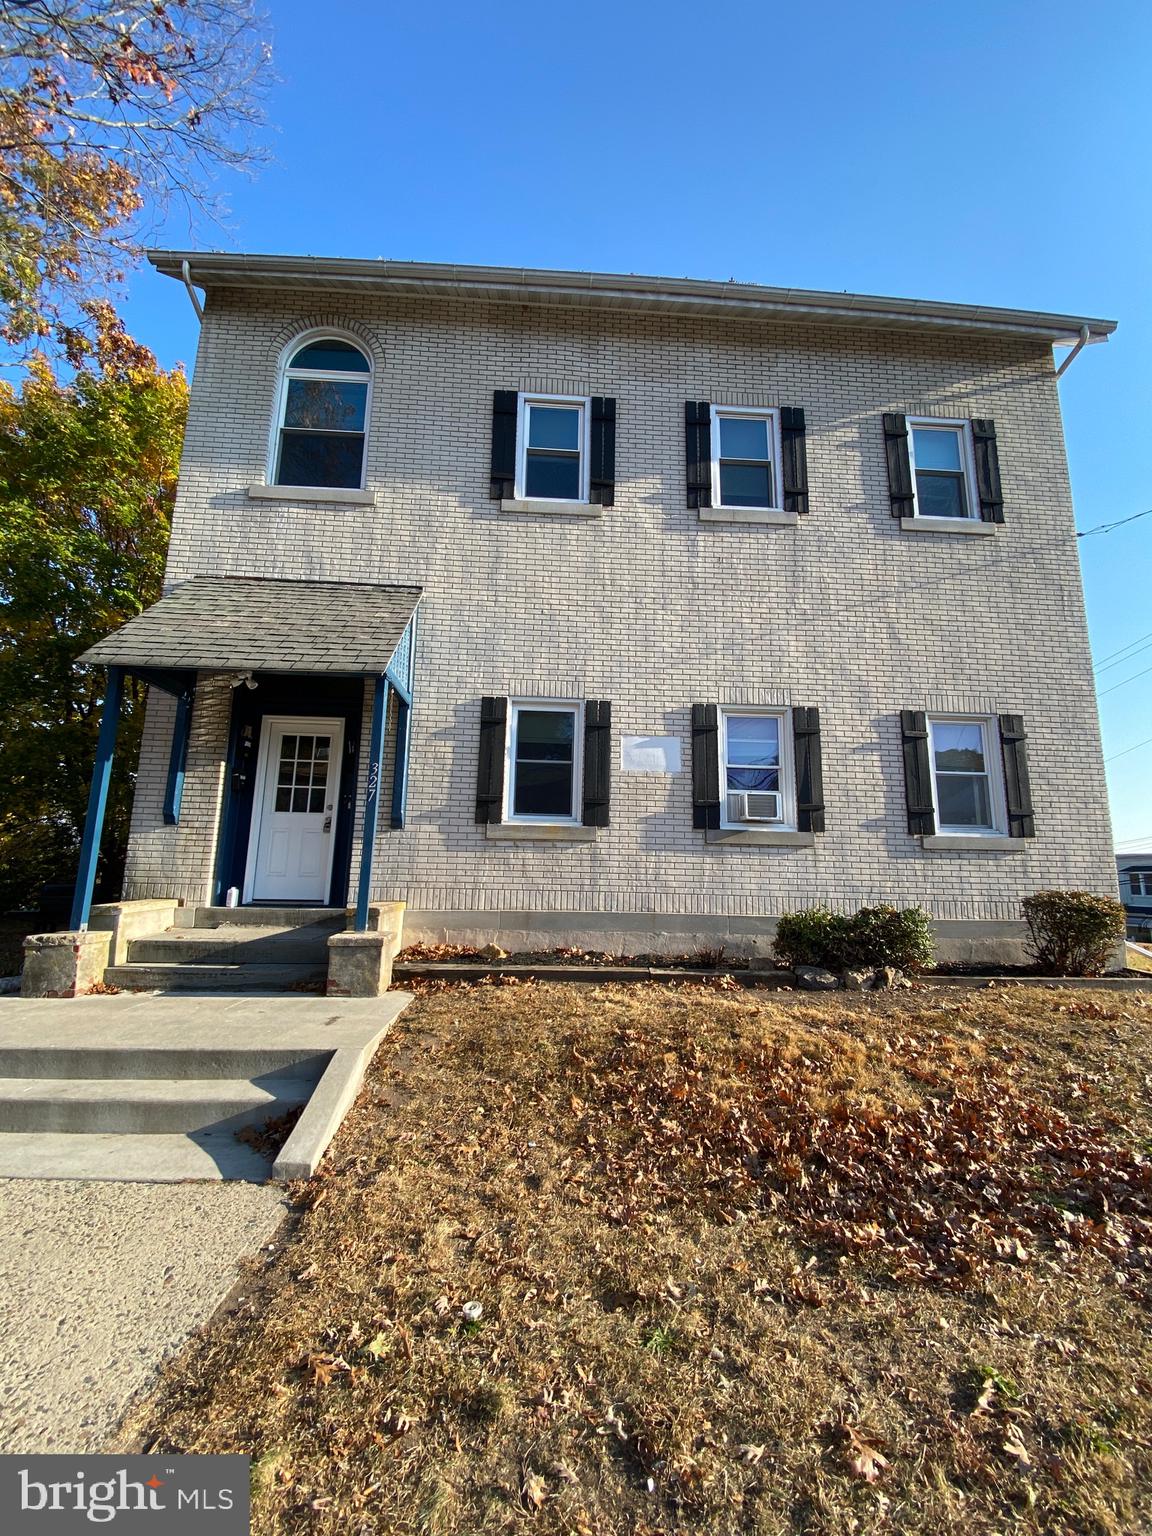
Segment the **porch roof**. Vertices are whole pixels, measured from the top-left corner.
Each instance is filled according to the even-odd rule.
[[[422,595],[421,587],[359,583],[197,576],[184,581],[137,617],[84,652],[78,659],[83,665],[106,665],[137,669],[229,670],[343,674],[384,674]]]

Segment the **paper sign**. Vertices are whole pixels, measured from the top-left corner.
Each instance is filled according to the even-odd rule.
[[[681,772],[681,742],[677,736],[622,736],[621,741],[621,772],[628,773],[672,774]]]

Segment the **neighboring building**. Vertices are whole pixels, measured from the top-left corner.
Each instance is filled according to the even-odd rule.
[[[809,905],[923,904],[937,921],[944,956],[997,958],[1014,952],[1022,895],[1051,886],[1115,893],[1110,830],[1052,346],[1107,337],[1111,321],[687,280],[302,258],[153,252],[156,269],[204,290],[204,314],[163,600],[84,659],[130,669],[153,681],[132,822],[126,896],[293,904],[406,899],[408,936],[538,947],[575,943],[620,951],[766,946],[777,914]]]
[[[1131,939],[1152,941],[1152,851],[1116,855],[1120,894],[1126,910],[1128,935]]]

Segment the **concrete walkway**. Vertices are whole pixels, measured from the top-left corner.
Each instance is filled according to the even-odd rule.
[[[277,1186],[234,1183],[180,1185],[19,1180],[0,1180],[0,1328],[5,1344],[0,1354],[0,1454],[99,1450],[115,1428],[132,1397],[151,1383],[159,1365],[208,1319],[242,1275],[239,1265],[271,1241],[286,1213],[283,1193]]]

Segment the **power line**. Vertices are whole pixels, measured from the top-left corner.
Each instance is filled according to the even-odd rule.
[[[1152,671],[1152,667],[1150,667],[1100,692],[1099,697],[1103,696],[1134,681]]]
[[[1129,654],[1119,657],[1115,660],[1103,662],[1094,669],[1099,673],[1134,658],[1138,654],[1152,646],[1152,637],[1140,637],[1145,643],[1132,642],[1129,647],[1124,648]]]
[[[1106,764],[1152,743],[1152,736],[1141,742],[1108,757],[1104,759]]]
[[[1105,663],[1110,661],[1114,657],[1118,657],[1124,652],[1139,644],[1144,640],[1152,638],[1152,630],[1146,634],[1138,637],[1134,641],[1130,642],[1104,657],[1097,665],[1097,669]]]
[[[1121,520],[1106,524],[1087,530],[1077,532],[1077,538],[1106,533],[1152,514],[1152,508]]]

